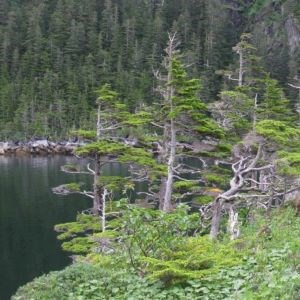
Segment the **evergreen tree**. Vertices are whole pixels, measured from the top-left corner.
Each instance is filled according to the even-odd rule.
[[[264,91],[261,102],[259,105],[258,114],[259,119],[268,119],[284,121],[291,121],[292,116],[291,109],[289,104],[289,100],[285,98],[282,88],[279,87],[278,82],[274,79],[270,78],[270,75],[267,75],[263,82],[264,87]]]
[[[115,162],[136,164],[142,166],[152,169],[154,173],[157,172],[163,172],[163,167],[159,166],[147,151],[132,146],[127,139],[123,137],[124,131],[120,131],[120,128],[124,130],[126,126],[139,126],[147,121],[147,114],[141,113],[131,114],[126,110],[126,106],[118,100],[118,94],[112,90],[109,84],[105,84],[97,91],[98,95],[97,102],[97,122],[96,131],[92,131],[80,130],[75,132],[76,135],[92,141],[86,145],[78,148],[75,153],[82,157],[88,157],[92,162],[92,167],[88,164],[85,171],[78,166],[68,165],[62,167],[63,171],[69,173],[86,173],[93,176],[93,191],[88,191],[82,190],[80,184],[74,183],[62,185],[53,189],[54,192],[60,194],[79,193],[93,199],[93,206],[91,210],[94,215],[100,215],[102,222],[102,230],[105,231],[106,213],[105,202],[111,191],[111,187],[117,184],[120,188],[123,186],[132,187],[129,179],[112,177],[103,177],[102,172],[102,166]],[[138,180],[136,177],[131,180]],[[140,172],[143,172],[143,168]]]
[[[180,153],[182,148],[179,137],[189,137],[190,139],[183,139],[183,144],[185,142],[189,143],[191,139],[201,139],[206,136],[222,137],[222,131],[208,115],[207,108],[205,104],[198,98],[198,92],[200,87],[198,79],[189,79],[187,74],[178,59],[178,42],[176,38],[176,34],[170,34],[164,63],[166,75],[164,76],[159,75],[163,82],[159,89],[163,98],[161,105],[160,125],[163,129],[163,133],[162,140],[159,142],[162,161],[167,164],[168,168],[167,178],[161,178],[161,186],[159,192],[160,204],[160,208],[165,211],[171,211],[174,204],[173,202],[173,189],[175,178],[180,178],[180,168],[177,166],[179,154],[184,158],[184,153]]]

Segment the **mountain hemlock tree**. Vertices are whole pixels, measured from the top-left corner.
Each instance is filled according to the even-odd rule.
[[[195,174],[200,172],[185,164],[178,162],[180,157],[181,161],[185,157],[192,156],[203,161],[198,155],[193,156],[195,149],[192,144],[192,141],[206,137],[222,137],[222,131],[213,120],[209,117],[206,105],[199,99],[198,94],[200,87],[200,82],[196,79],[189,79],[187,74],[179,60],[177,48],[179,44],[175,33],[169,34],[168,45],[165,51],[166,55],[163,65],[166,73],[163,75],[159,73],[156,74],[161,83],[158,89],[162,96],[162,102],[160,106],[161,113],[158,120],[153,124],[163,129],[163,133],[162,140],[158,142],[160,151],[160,158],[163,163],[167,164],[167,176],[161,178],[161,183],[159,193],[160,208],[164,211],[170,211],[174,208],[173,197],[174,180],[187,181],[192,181],[196,184],[202,180],[190,180],[181,176],[190,172]],[[180,141],[178,137],[186,137],[186,141]],[[184,147],[188,148],[189,154],[183,151]]]
[[[231,162],[233,176],[230,182],[230,188],[216,197],[212,211],[212,221],[210,235],[215,239],[219,231],[222,210],[227,209],[229,216],[228,229],[233,240],[239,236],[238,207],[243,206],[259,205],[263,207],[270,207],[275,200],[281,203],[280,197],[284,197],[294,191],[295,182],[291,182],[290,189],[286,183],[283,189],[283,181],[277,162],[281,147],[279,141],[272,142],[274,149],[270,151],[270,129],[273,125],[273,136],[281,135],[281,143],[285,143],[285,136],[289,131],[291,139],[296,139],[298,129],[293,127],[294,116],[289,107],[289,102],[284,95],[276,80],[271,78],[257,63],[260,59],[252,52],[256,49],[250,43],[251,35],[243,34],[239,43],[233,48],[239,55],[238,79],[233,79],[231,71],[227,73],[227,77],[238,82],[238,86],[234,90],[220,92],[221,101],[212,105],[213,113],[219,123],[227,132],[228,137],[234,135],[230,132],[234,130],[235,135],[242,140],[240,145],[236,145],[233,150]],[[271,197],[270,203],[263,202],[267,197]],[[252,99],[254,97],[254,106]]]
[[[240,38],[240,40],[232,49],[234,52],[238,54],[238,67],[235,71],[225,70],[218,70],[217,73],[226,77],[231,81],[236,81],[238,85],[238,87],[242,87],[244,85],[245,79],[246,74],[250,71],[253,58],[255,58],[252,54],[256,49],[251,43],[251,34],[247,33],[243,33]]]
[[[101,217],[102,221],[102,230],[105,231],[105,201],[112,191],[111,187],[117,185],[126,189],[134,187],[132,182],[144,177],[144,166],[149,173],[154,172],[163,172],[163,167],[158,165],[152,157],[152,154],[140,148],[134,147],[135,141],[123,137],[119,129],[124,129],[131,126],[140,126],[148,121],[149,115],[143,112],[139,112],[132,114],[126,110],[126,106],[117,99],[117,93],[113,91],[109,85],[105,84],[97,91],[99,96],[97,99],[97,131],[92,131],[80,130],[73,133],[92,142],[80,147],[75,151],[76,155],[87,158],[92,161],[93,170],[89,163],[87,166],[87,171],[83,171],[79,166],[67,165],[62,167],[62,171],[69,173],[90,174],[93,176],[93,191],[89,191],[81,190],[81,184],[75,183],[62,185],[53,189],[55,193],[60,194],[79,193],[84,195],[93,199],[92,213]],[[134,178],[117,178],[113,176],[105,177],[101,174],[101,170],[104,165],[113,163],[118,162],[128,164],[133,168],[135,164],[139,166]]]
[[[243,139],[240,144],[235,146],[233,150],[234,163],[230,163],[233,175],[230,181],[230,188],[217,196],[212,207],[212,217],[210,235],[212,238],[216,238],[219,232],[221,219],[224,209],[228,211],[229,216],[228,225],[229,233],[232,239],[236,239],[239,235],[238,208],[243,207],[251,208],[256,207],[267,209],[284,204],[287,198],[294,193],[299,192],[300,188],[298,177],[300,173],[300,166],[299,144],[300,132],[299,128],[285,122],[273,120],[260,120],[256,126],[256,132],[247,134]]]
[[[265,73],[260,66],[260,58],[255,55],[256,48],[251,44],[252,35],[244,32],[240,38],[240,40],[235,47],[231,48],[238,54],[237,70],[219,70],[217,73],[226,77],[231,81],[237,82],[237,86],[230,90],[221,91],[219,96],[221,100],[213,103],[210,106],[213,112],[214,117],[221,126],[227,131],[232,130],[239,136],[247,132],[251,129],[256,130],[254,125],[257,121],[257,110],[259,98],[259,90],[257,81],[260,80],[262,75],[265,76]]]
[[[263,95],[261,95],[262,100],[258,105],[257,114],[259,119],[265,119],[285,121],[291,121],[293,116],[291,111],[290,104],[289,100],[285,96],[283,91],[281,87],[279,87],[277,80],[271,78],[268,73],[265,78],[262,80],[263,84]]]
[[[291,164],[297,165],[298,161],[296,157],[295,148],[297,138],[299,135],[299,130],[293,123],[294,117],[289,106],[289,101],[286,99],[282,90],[278,85],[277,81],[271,78],[269,74],[261,73],[265,76],[262,78],[251,78],[249,88],[245,86],[237,88],[237,91],[226,91],[221,93],[222,97],[229,95],[235,102],[223,105],[224,111],[222,111],[223,121],[232,122],[237,119],[242,117],[242,112],[251,109],[251,101],[249,101],[249,95],[255,91],[255,101],[253,117],[249,116],[247,123],[248,132],[244,131],[239,134],[242,140],[239,146],[236,145],[232,154],[235,161],[230,163],[232,167],[233,176],[230,182],[230,188],[216,197],[213,208],[211,229],[210,234],[212,238],[216,237],[219,231],[222,209],[226,208],[229,214],[229,222],[228,226],[230,233],[232,239],[238,238],[239,234],[238,214],[237,209],[238,206],[258,206],[269,208],[275,203],[281,203],[285,197],[299,189],[298,183],[294,180],[287,182],[282,175],[282,165],[289,165],[293,171],[292,173],[298,174],[296,169]],[[283,148],[288,149],[287,160],[283,163],[281,149]],[[243,109],[243,102],[245,106],[245,110],[236,109],[236,103],[244,98],[239,106]],[[288,136],[294,141],[295,145],[291,146],[287,146],[288,140]]]

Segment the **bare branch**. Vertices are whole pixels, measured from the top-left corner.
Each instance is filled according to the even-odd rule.
[[[62,171],[65,173],[74,174],[87,174],[91,175],[91,172],[81,171],[75,171],[67,170],[64,165],[63,167],[62,165],[61,170]]]
[[[232,74],[225,74],[225,75],[229,80],[234,81],[239,81],[239,79],[237,78],[232,78]]]
[[[80,192],[78,193],[86,196],[92,199],[94,199],[94,194],[92,192],[82,191],[84,192]]]
[[[143,192],[139,192],[136,194],[141,195],[146,195],[151,197],[155,197],[157,195],[155,193]]]
[[[95,175],[95,171],[90,168],[90,164],[91,163],[87,164],[87,169],[94,175]]]
[[[269,169],[274,168],[274,165],[272,164],[264,166],[261,167],[251,168],[250,171],[257,171]]]
[[[151,125],[152,123],[152,125],[160,128],[164,128],[165,127],[154,122],[150,122]]]
[[[174,175],[173,177],[178,179],[182,181],[191,182],[196,182],[194,183],[201,182],[206,182],[200,179],[194,180],[196,179],[188,179],[181,177],[177,175]]]
[[[289,83],[288,85],[296,89],[300,89],[300,86],[297,86]]]

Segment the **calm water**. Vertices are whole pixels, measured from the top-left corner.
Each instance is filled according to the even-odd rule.
[[[0,300],[6,300],[14,293],[19,286],[46,272],[61,269],[70,263],[69,255],[61,251],[60,242],[56,240],[56,233],[52,230],[55,224],[74,220],[77,212],[87,208],[91,206],[91,200],[79,195],[62,196],[54,195],[51,191],[51,187],[77,180],[89,181],[88,175],[84,176],[66,174],[60,171],[60,166],[74,159],[70,157],[6,157],[0,156]]]

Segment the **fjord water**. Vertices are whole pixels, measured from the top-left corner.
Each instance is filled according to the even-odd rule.
[[[62,251],[53,228],[55,224],[74,220],[77,212],[87,208],[91,206],[91,200],[79,195],[59,196],[52,193],[50,189],[63,183],[78,181],[92,181],[88,176],[66,174],[60,171],[61,165],[74,161],[72,157],[55,156],[51,157],[6,157],[0,156],[0,300],[9,299],[19,286],[46,272],[62,269],[71,262],[68,254]]]

